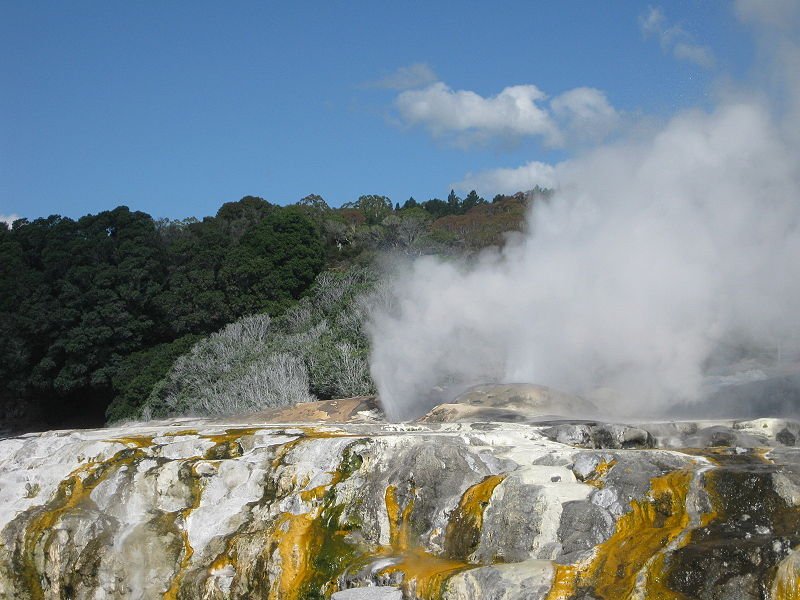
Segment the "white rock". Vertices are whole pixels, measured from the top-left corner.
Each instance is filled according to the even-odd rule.
[[[331,600],[402,600],[403,597],[400,589],[394,587],[380,586],[372,586],[374,587],[352,588],[333,593]]]

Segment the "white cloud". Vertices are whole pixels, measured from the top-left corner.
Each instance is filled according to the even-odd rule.
[[[597,141],[612,131],[618,124],[619,116],[602,91],[586,87],[578,87],[558,95],[548,103],[546,94],[535,85],[519,85],[506,87],[497,95],[484,97],[470,90],[454,90],[440,80],[422,89],[404,91],[397,96],[395,104],[402,122],[407,125],[424,127],[434,136],[462,145],[494,139],[513,140],[525,137],[538,137],[548,146],[562,146],[569,142],[589,139]]]
[[[675,58],[693,63],[704,68],[712,68],[715,64],[715,57],[709,47],[694,43],[690,34],[678,25],[670,25],[661,9],[657,7],[650,7],[646,13],[640,17],[640,27],[645,37],[655,37],[659,42],[664,52],[671,52]]]
[[[15,213],[7,215],[0,214],[0,222],[6,223],[10,228],[13,222],[21,217]]]
[[[505,138],[514,138],[526,136],[540,136],[550,145],[560,144],[562,140],[559,130],[546,109],[536,103],[546,98],[545,94],[534,85],[520,85],[507,87],[495,96],[485,97],[469,90],[454,90],[442,82],[436,82],[421,90],[404,91],[394,100],[402,121],[409,125],[419,125],[427,128],[434,136],[455,135],[458,142],[479,141],[494,137]]]
[[[469,173],[459,182],[452,184],[452,188],[463,191],[475,190],[483,196],[490,197],[498,193],[510,195],[520,191],[526,191],[538,186],[545,188],[554,188],[557,182],[556,177],[556,169],[551,165],[536,161],[532,161],[517,168],[501,168],[478,172],[474,174]]]
[[[416,63],[410,65],[401,67],[389,75],[367,85],[371,87],[402,91],[422,87],[438,80],[437,76],[430,66],[424,63]]]
[[[793,26],[800,15],[800,4],[795,0],[735,0],[735,10],[737,15],[742,21],[781,29]]]
[[[650,7],[646,13],[640,17],[640,26],[643,33],[648,37],[653,36],[657,37],[665,51],[673,41],[675,36],[679,34],[681,30],[667,25],[666,19],[661,9],[656,7]]]
[[[715,59],[713,54],[710,49],[706,46],[697,45],[683,42],[678,42],[673,49],[673,54],[676,58],[694,63],[705,68],[712,68],[715,64]]]
[[[572,138],[581,139],[600,140],[618,126],[620,117],[616,110],[610,104],[602,91],[587,87],[579,87],[568,91],[554,98],[550,104],[554,115],[570,132]]]

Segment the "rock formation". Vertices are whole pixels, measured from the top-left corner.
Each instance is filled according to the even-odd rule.
[[[417,423],[393,424],[376,421],[375,406],[367,399],[302,406],[294,416],[327,414],[344,422],[291,423],[292,412],[271,416],[272,423],[186,420],[104,429],[31,434],[0,440],[0,597],[19,599],[314,599],[354,600],[415,598],[460,600],[565,599],[799,599],[800,591],[800,423],[776,419],[738,421],[626,424],[564,419],[516,418],[521,404],[507,394],[495,403],[475,398],[464,405],[485,407],[493,418],[440,407]]]

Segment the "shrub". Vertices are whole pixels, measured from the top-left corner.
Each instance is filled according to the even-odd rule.
[[[308,295],[275,319],[263,314],[245,317],[198,342],[185,354],[176,360],[167,375],[156,384],[141,413],[143,418],[189,415],[225,415],[291,405],[320,398],[346,397],[374,393],[374,385],[370,377],[368,360],[369,348],[364,326],[372,297],[380,287],[376,272],[363,268],[352,268],[344,272],[325,271],[317,277]]]

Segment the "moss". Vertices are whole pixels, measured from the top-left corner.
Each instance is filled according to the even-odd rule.
[[[347,536],[352,530],[350,524],[341,522],[345,505],[336,503],[336,485],[352,476],[363,465],[363,459],[354,451],[354,447],[361,442],[357,441],[348,445],[344,450],[339,464],[322,496],[322,507],[314,523],[314,534],[318,544],[312,563],[313,571],[304,588],[303,598],[312,599],[327,597],[336,590],[337,585],[336,580],[353,562],[360,558],[363,551],[347,541]]]
[[[312,570],[303,588],[302,598],[309,600],[326,598],[338,589],[337,579],[346,569],[363,556],[363,550],[348,542],[346,537],[350,530],[345,526],[339,525],[344,506],[340,505],[324,509],[321,515],[313,522],[314,532],[314,538],[317,543],[312,562]]]
[[[194,429],[184,429],[182,430],[174,431],[170,431],[163,434],[163,437],[171,437],[192,436],[198,436],[199,434],[198,430]]]
[[[354,451],[354,447],[362,442],[361,441],[348,445],[343,452],[343,459],[339,466],[338,472],[342,481],[348,478],[363,466],[363,459],[360,454],[359,454]]]
[[[220,460],[231,459],[240,457],[245,453],[241,443],[241,439],[246,436],[251,436],[260,430],[257,428],[253,427],[251,428],[233,428],[225,430],[226,433],[200,436],[204,439],[211,441],[214,445],[206,451],[205,456],[206,460]]]
[[[112,442],[116,442],[121,443],[127,446],[131,446],[134,448],[147,448],[153,445],[153,436],[121,436],[107,441]]]
[[[244,452],[239,440],[227,440],[216,444],[207,450],[204,456],[206,460],[221,460],[237,458],[242,456]]]

